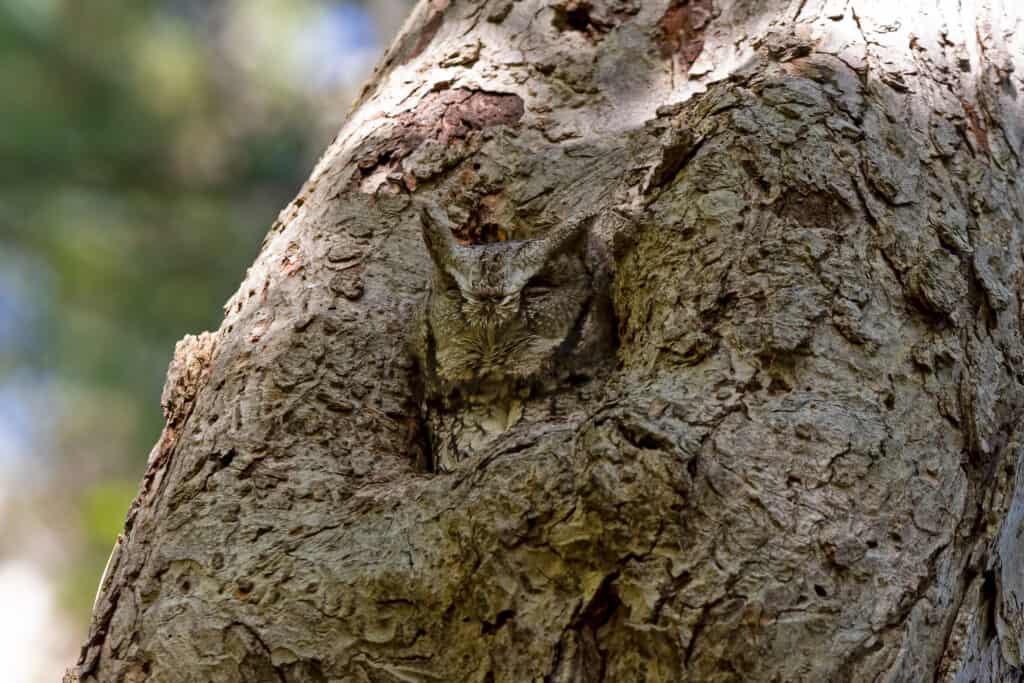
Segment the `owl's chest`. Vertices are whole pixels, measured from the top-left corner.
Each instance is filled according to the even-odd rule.
[[[487,325],[465,326],[456,334],[435,336],[436,361],[439,375],[448,381],[499,380],[503,377],[520,375],[529,362],[532,336],[520,319],[516,318],[499,325]]]

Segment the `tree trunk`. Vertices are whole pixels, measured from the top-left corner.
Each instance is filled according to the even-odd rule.
[[[793,0],[568,0],[422,0],[301,193],[275,223],[218,331],[179,344],[163,400],[168,422],[107,570],[76,675],[84,681],[471,681],[482,683],[629,681],[1024,681],[1024,467],[1022,297],[1024,13],[1015,2]],[[423,204],[444,205],[463,242],[536,236],[555,225],[597,213],[590,237],[604,260],[618,345],[589,372],[523,396],[517,413],[469,447],[454,430],[461,408],[424,399],[420,368],[402,346],[434,268],[419,233]],[[464,457],[449,472],[431,471],[432,455],[454,444]]]

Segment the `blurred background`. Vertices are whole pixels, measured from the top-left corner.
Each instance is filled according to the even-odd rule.
[[[342,123],[351,101],[413,4],[405,0],[0,0],[0,607],[0,679],[13,683],[53,682],[76,659],[100,575],[162,425],[159,396],[175,341],[185,334],[219,327],[222,305],[234,291],[277,212],[291,200]]]

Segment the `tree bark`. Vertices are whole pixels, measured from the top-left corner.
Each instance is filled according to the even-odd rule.
[[[481,683],[628,681],[1024,681],[1024,554],[1019,537],[1024,519],[1024,361],[1022,287],[1024,15],[1015,2],[640,0],[423,0],[295,201],[280,214],[217,332],[180,343],[162,401],[168,420],[98,594],[92,627],[73,676],[85,681],[473,681]],[[495,226],[519,236],[598,210],[594,235],[606,248],[618,344],[613,370],[525,401],[521,419],[449,474],[424,472],[426,443],[415,367],[401,346],[431,270],[416,216],[422,202],[440,203],[470,239]]]

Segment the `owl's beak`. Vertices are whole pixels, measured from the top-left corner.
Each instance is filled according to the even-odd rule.
[[[476,310],[472,316],[478,326],[490,327],[497,329],[504,327],[512,318],[517,308],[518,292],[503,296],[496,295],[488,296],[471,296],[466,297],[467,304]]]

